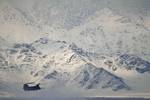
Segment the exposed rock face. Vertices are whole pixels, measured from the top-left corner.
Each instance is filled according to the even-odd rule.
[[[126,54],[122,54],[124,55],[120,55],[118,59],[116,59],[118,66],[121,66],[126,68],[127,69],[132,70],[130,69],[135,69],[137,72],[142,73],[148,72],[149,74],[150,70],[150,62],[147,61],[142,59],[143,58],[138,57],[134,55]]]

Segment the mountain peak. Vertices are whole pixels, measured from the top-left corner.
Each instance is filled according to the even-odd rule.
[[[36,43],[47,44],[49,40],[47,37],[41,37],[43,38],[39,38],[39,39],[34,42]]]

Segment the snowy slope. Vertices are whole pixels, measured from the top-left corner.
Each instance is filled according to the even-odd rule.
[[[143,27],[132,22],[130,19],[120,15],[116,13],[112,10],[109,8],[105,8],[101,10],[96,12],[86,20],[86,22],[82,25],[75,27],[70,33],[72,37],[76,37],[80,42],[77,42],[78,44],[89,49],[93,51],[93,50],[97,52],[104,53],[118,53],[116,52],[129,53],[134,54],[149,58],[149,48],[147,47],[149,44],[149,37],[150,39],[149,31],[144,28]],[[88,41],[88,43],[85,42]]]
[[[86,64],[82,66],[81,65],[81,69],[78,69],[76,73],[74,73],[78,75],[74,77],[72,81],[76,83],[77,84],[79,84],[79,86],[89,89],[94,88],[112,88],[112,90],[116,91],[123,88],[128,89],[130,88],[123,82],[121,78],[117,77],[110,73],[105,70],[106,69],[100,68],[95,68],[97,67],[89,63]]]

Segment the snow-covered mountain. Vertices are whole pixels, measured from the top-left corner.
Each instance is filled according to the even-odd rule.
[[[87,52],[85,52],[74,44],[69,45],[69,46],[63,41],[50,41],[46,38],[40,38],[40,39],[36,41],[31,44],[15,44],[13,48],[14,49],[8,49],[7,56],[8,54],[7,64],[5,64],[5,67],[2,67],[6,70],[18,70],[26,74],[30,74],[34,77],[32,81],[38,80],[40,82],[42,78],[49,77],[58,77],[55,79],[60,80],[67,80],[67,83],[77,82],[82,87],[89,88],[97,87],[94,85],[100,84],[99,88],[104,87],[110,87],[114,90],[122,89],[123,88],[127,88],[127,86],[123,81],[122,79],[114,75],[102,68],[97,68],[92,64],[88,62],[88,59]],[[42,50],[43,49],[48,51],[44,56],[43,52],[46,53],[46,52]],[[40,48],[41,50],[41,51],[38,51]],[[67,74],[69,76],[64,76]],[[36,49],[36,46],[37,47],[37,51]],[[51,74],[54,73],[55,71],[55,74]],[[38,47],[37,45],[39,43]],[[59,75],[61,76],[56,76]]]
[[[15,41],[32,41],[44,35],[41,33],[48,33],[48,37],[53,40],[60,40],[69,42],[73,42],[81,47],[89,50],[89,51],[102,53],[111,54],[119,52],[128,53],[134,54],[142,57],[145,59],[149,60],[149,49],[148,45],[150,45],[149,38],[150,38],[148,26],[148,21],[144,22],[137,22],[140,20],[149,20],[144,18],[150,14],[146,9],[145,13],[139,11],[139,14],[130,16],[130,17],[125,14],[120,13],[121,11],[116,10],[108,6],[104,8],[96,10],[94,8],[88,9],[82,8],[77,11],[75,9],[63,8],[70,2],[66,2],[58,7],[53,6],[53,2],[56,6],[55,2],[45,0],[42,3],[37,1],[28,4],[29,7],[25,8],[24,5],[21,6],[14,3],[7,3],[2,7],[0,17],[1,29],[0,34],[10,39],[15,39]],[[44,9],[41,5],[45,5]],[[68,26],[73,27],[68,29]],[[134,18],[137,18],[136,22]],[[63,14],[66,13],[66,16]],[[140,14],[143,13],[143,16]],[[25,2],[25,4],[27,3],[29,2]]]
[[[55,78],[58,80],[65,81],[69,84],[74,84],[76,81],[78,85],[84,88],[88,88],[90,89],[94,87],[99,87],[94,85],[100,84],[99,88],[110,87],[114,90],[116,90],[124,88],[128,89],[128,86],[124,83],[122,79],[112,74],[111,74],[104,69],[102,68],[98,68],[89,62],[91,59],[90,54],[93,54],[85,51],[80,48],[79,48],[74,44],[69,45],[64,41],[51,41],[46,38],[40,38],[40,39],[32,43],[32,47],[33,46],[37,47],[37,49],[42,51],[42,53],[48,53],[44,55],[45,59],[43,64],[41,64],[41,69],[37,69],[36,72],[33,73],[33,75],[38,82],[43,79],[45,78],[50,80],[52,77],[52,79]],[[86,78],[86,77],[90,79],[83,80]],[[98,73],[94,71],[96,71],[97,69]],[[85,76],[88,74],[89,74],[89,76]],[[92,79],[95,77],[97,79]],[[87,87],[86,84],[89,84]],[[45,50],[47,51],[49,52],[45,52]],[[94,81],[98,81],[97,83]],[[83,83],[79,82],[82,81]],[[78,79],[78,83],[77,81]]]
[[[137,72],[138,73],[142,74],[147,72],[148,73],[149,73],[150,63],[147,61],[135,55],[127,54],[120,54],[113,56],[109,57],[111,56],[108,57],[108,56],[104,59],[102,63],[101,63],[98,61],[97,60],[98,64],[101,64],[107,66],[108,69],[114,71],[121,70],[119,69],[124,69],[128,71],[133,71],[133,70]]]
[[[125,89],[129,89],[129,87],[125,84],[121,78],[117,77],[114,75],[106,71],[105,69],[101,68],[95,68],[97,67],[91,64],[92,63],[88,63],[86,64],[82,66],[81,65],[81,69],[78,69],[76,73],[74,73],[78,75],[73,79],[73,83],[74,82],[77,84],[79,84],[79,86],[89,89],[96,88],[112,88],[112,90],[117,91],[117,90],[125,88]]]
[[[150,46],[149,14],[148,10],[143,10],[146,12],[137,11],[135,15],[132,11],[120,12],[124,10],[115,9],[107,1],[100,8],[99,1],[94,4],[89,0],[71,1],[65,0],[58,2],[46,0],[40,1],[41,0],[25,1],[21,1],[24,3],[20,3],[16,0],[14,2],[10,1],[0,5],[0,80],[0,84],[5,84],[10,83],[7,85],[13,84],[13,86],[30,82],[39,83],[45,88],[58,86],[58,84],[63,87],[70,87],[81,88],[87,91],[88,90],[96,89],[104,91],[106,90],[115,91],[123,90],[141,92],[139,91],[150,92],[148,88],[150,68]],[[143,87],[147,85],[147,88]]]
[[[37,83],[48,82],[52,80],[56,82],[61,82],[65,85],[70,86],[80,87],[88,89],[99,88],[103,89],[104,88],[111,88],[115,91],[121,89],[129,89],[130,83],[129,85],[124,82],[124,81],[121,77],[117,76],[117,73],[113,73],[113,71],[107,70],[107,66],[112,67],[112,63],[116,63],[118,64],[118,68],[117,70],[119,70],[119,66],[125,66],[127,69],[132,67],[133,64],[137,71],[138,72],[142,73],[149,70],[149,65],[150,65],[148,61],[145,61],[138,57],[131,56],[127,54],[121,55],[113,62],[107,60],[107,56],[101,58],[100,54],[99,57],[99,61],[98,58],[98,54],[96,57],[94,53],[87,52],[81,48],[78,48],[74,43],[69,45],[67,42],[63,41],[56,41],[48,40],[50,39],[44,37],[37,40],[29,44],[23,43],[25,44],[14,44],[14,45],[10,50],[10,48],[5,50],[7,50],[7,57],[3,59],[6,61],[1,61],[1,69],[3,68],[3,70],[8,71],[13,71],[15,72],[24,74],[24,76],[28,76],[27,80],[24,82],[33,82]],[[2,63],[7,62],[7,64],[5,63],[5,68],[2,64]],[[114,71],[117,69],[113,68]]]
[[[149,33],[150,31],[149,31],[142,27],[144,26],[137,25],[137,24],[132,22],[131,19],[127,18],[116,13],[112,10],[109,8],[105,8],[99,11],[98,11],[87,19],[85,23],[81,25],[76,27],[69,32],[74,37],[78,38],[80,42],[77,44],[79,45],[90,50],[102,53],[106,53],[107,54],[120,52],[123,53],[129,53],[145,57],[146,57],[147,54],[147,59],[148,59],[150,49],[146,47],[150,44],[149,40],[150,36]],[[88,41],[88,43],[85,42]],[[75,35],[73,34],[76,33]]]
[[[124,89],[129,91],[134,89],[130,83],[126,82],[127,78],[131,77],[122,76],[119,71],[125,72],[130,69],[127,73],[131,73],[135,76],[137,72],[141,76],[145,76],[145,72],[149,72],[149,62],[142,59],[142,58],[133,55],[127,54],[109,56],[111,55],[102,55],[94,53],[89,52],[83,49],[78,47],[75,43],[70,44],[65,41],[53,41],[48,38],[44,37],[30,43],[13,44],[13,46],[9,46],[2,51],[1,52],[0,66],[2,85],[3,83],[4,77],[9,79],[10,74],[11,76],[11,82],[19,80],[16,84],[21,84],[29,82],[40,83],[44,88],[57,86],[59,82],[62,86],[69,87],[82,88],[86,90],[89,89],[100,89],[105,90],[110,89],[116,91]],[[131,70],[136,69],[136,73]],[[19,77],[16,75],[20,74]]]

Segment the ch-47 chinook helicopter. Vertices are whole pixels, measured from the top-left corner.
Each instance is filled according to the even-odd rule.
[[[41,89],[40,84],[41,83],[35,84],[33,83],[35,82],[30,82],[32,83],[26,83],[23,85],[23,89],[26,91],[39,90]]]

